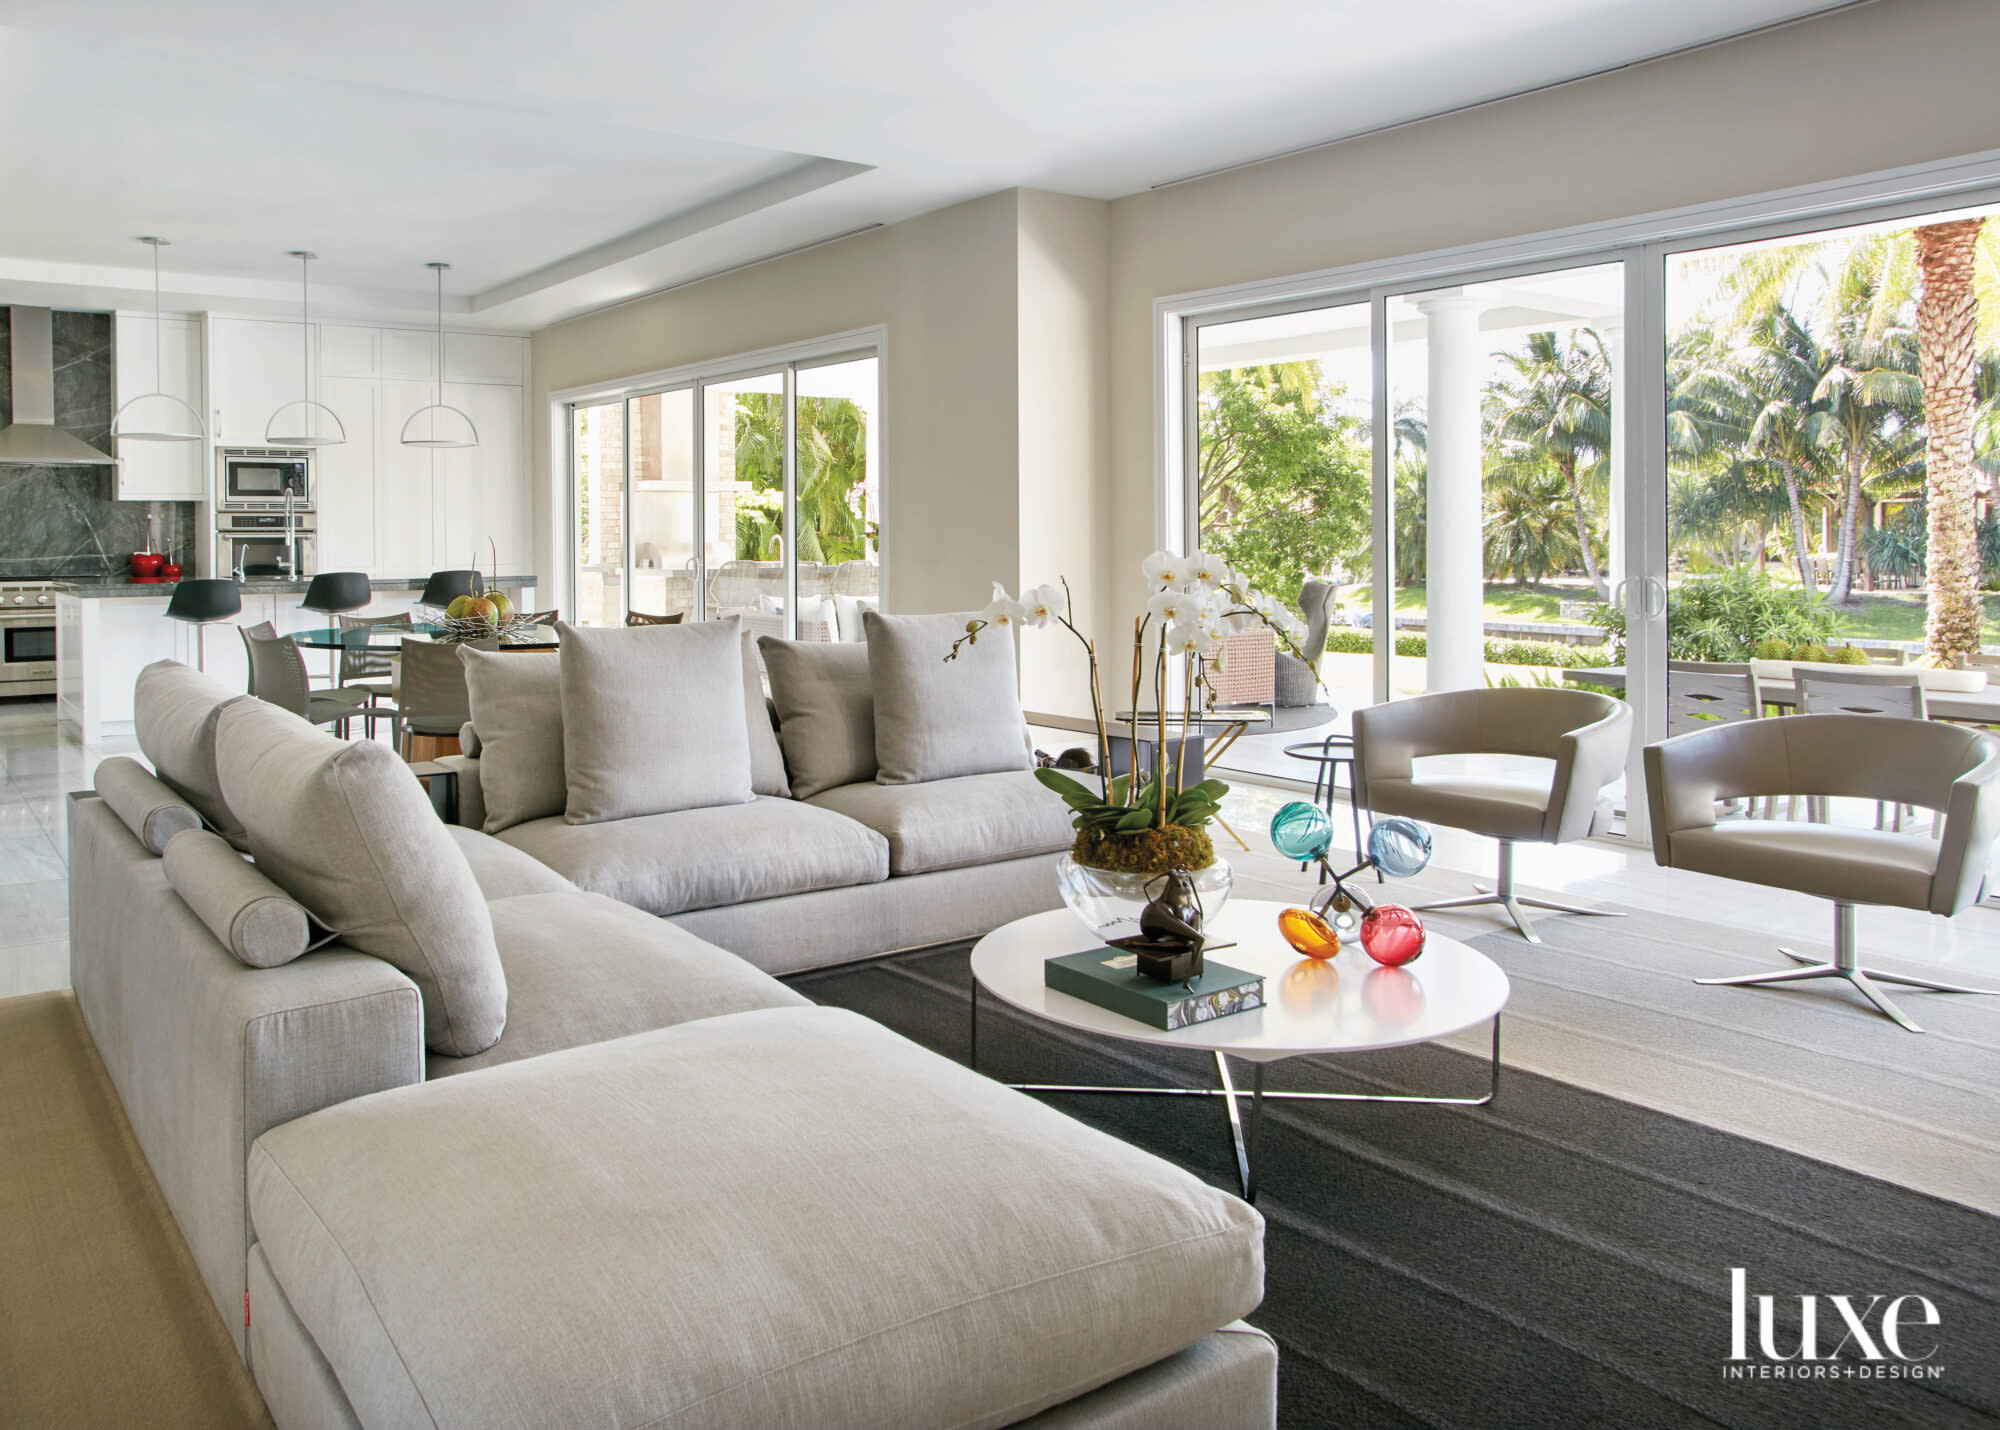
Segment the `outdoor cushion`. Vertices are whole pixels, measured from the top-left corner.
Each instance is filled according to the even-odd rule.
[[[584,825],[548,818],[513,827],[497,836],[583,887],[656,915],[878,881],[889,876],[888,848],[883,836],[843,816],[796,801],[761,797],[748,804],[719,806]]]
[[[153,854],[163,854],[167,843],[178,833],[202,828],[201,814],[178,793],[136,761],[124,756],[111,756],[100,761],[93,776],[94,790]]]
[[[495,837],[469,827],[448,825],[446,830],[465,857],[483,896],[489,901],[522,895],[574,891],[575,886],[555,870]]]
[[[509,993],[509,1017],[503,1037],[489,1049],[470,1057],[428,1056],[428,1075],[435,1078],[713,1016],[761,1008],[808,1005],[808,1000],[742,960],[664,921],[606,897],[573,890],[497,899],[490,908]]]
[[[747,803],[754,798],[745,711],[741,635],[733,619],[667,626],[584,628],[558,623],[567,821],[578,825],[681,810]]]
[[[163,858],[164,870],[173,889],[222,944],[244,965],[260,968],[278,967],[304,954],[315,940],[312,922],[305,910],[221,837],[206,830],[188,830],[169,844]]]
[[[468,1056],[496,1042],[506,1019],[507,992],[486,902],[470,866],[408,767],[385,745],[369,741],[343,741],[319,731],[297,716],[257,699],[225,707],[218,729],[218,770],[223,797],[245,820],[248,845],[261,870],[353,948],[377,956],[407,974],[420,990],[427,1045],[438,1051]]]
[[[966,776],[914,785],[853,784],[816,794],[810,803],[838,812],[879,832],[888,840],[891,875],[912,874],[1069,849],[1075,836],[1068,807],[1026,771]]]
[[[169,659],[144,667],[135,684],[135,732],[138,744],[158,776],[187,799],[216,831],[237,844],[244,828],[223,797],[217,774],[217,727],[221,709],[250,697],[232,691],[207,676]]]
[[[759,1427],[764,1430],[1006,1426],[1169,1356],[1254,1309],[1262,1298],[1262,1220],[1251,1207],[1171,1164],[961,1067],[847,1010],[808,1006],[716,1017],[351,1101],[265,1132],[249,1155],[250,1216],[271,1272],[364,1425]]]
[[[965,635],[970,615],[892,616],[876,611],[863,611],[875,708],[876,780],[883,784],[905,784],[1030,767],[1031,748],[1020,699],[1011,631],[989,628],[976,643],[967,640],[948,661],[954,641]]]
[[[1372,779],[1368,785],[1369,805],[1378,813],[1390,813],[1497,838],[1537,841],[1542,838],[1549,796],[1549,788],[1516,781],[1460,775],[1419,775],[1411,779]]]
[[[490,834],[527,820],[564,813],[567,799],[563,744],[561,665],[558,653],[484,651],[461,646],[472,726],[476,731],[485,813],[481,828]]]
[[[1674,832],[1670,835],[1673,866],[1839,900],[1915,908],[1927,908],[1941,845],[1927,836],[1802,822],[1747,819]]]
[[[835,786],[874,779],[876,771],[873,699],[866,646],[788,641],[765,635],[758,643],[770,676],[772,696],[780,721],[778,735],[794,796],[804,799]]]
[[[742,648],[745,716],[748,728],[753,792],[759,795],[790,798],[792,794],[771,710],[765,694],[765,680],[756,636],[746,628],[742,636]]]

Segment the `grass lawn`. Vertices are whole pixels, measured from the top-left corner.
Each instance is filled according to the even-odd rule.
[[[1594,591],[1586,582],[1573,583],[1541,583],[1517,586],[1511,583],[1488,583],[1485,587],[1484,616],[1490,621],[1565,622],[1558,609],[1561,601],[1594,600]],[[1396,608],[1401,613],[1423,613],[1426,608],[1426,586],[1418,584],[1398,587],[1396,591]],[[1372,588],[1366,584],[1342,590],[1340,605],[1351,610],[1368,610],[1372,601]],[[1569,620],[1568,624],[1589,624]]]

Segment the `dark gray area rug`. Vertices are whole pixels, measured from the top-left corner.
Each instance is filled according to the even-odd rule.
[[[1280,1342],[1280,1423],[1289,1426],[1638,1427],[1950,1427],[2000,1424],[2000,1219],[1698,1123],[1511,1069],[1488,1109],[1271,1103],[1265,1117],[1258,1206],[1267,1219],[1267,1299],[1251,1319]],[[965,1058],[969,991],[968,947],[961,944],[788,979],[814,1000],[859,1011],[952,1058]],[[980,1071],[1011,1081],[1213,1085],[1212,1059],[1093,1039],[981,1002]],[[1234,1164],[1220,1100],[1063,1095],[1051,1103],[1234,1191]],[[1485,1076],[1484,1059],[1429,1046],[1343,1059],[1296,1059],[1273,1068],[1271,1085],[1314,1090],[1477,1093]],[[1747,1273],[1747,1361],[1732,1362],[1731,1268]],[[1928,1298],[1939,1324],[1924,1326],[1918,1301],[1901,1304],[1899,1345],[1907,1362],[1881,1350],[1883,1313],[1897,1297]],[[1798,1379],[1803,1296],[1817,1316],[1815,1379]],[[1756,1296],[1773,1295],[1776,1363],[1761,1356]],[[1844,1296],[1883,1360],[1866,1360],[1831,1297]]]

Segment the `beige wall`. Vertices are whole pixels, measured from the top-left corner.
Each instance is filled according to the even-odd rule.
[[[1986,0],[1886,0],[1875,5],[1259,166],[1119,200],[1112,205],[1112,451],[1114,499],[1125,513],[1150,512],[1156,488],[1152,303],[1161,296],[1568,227],[2000,148],[2000,105],[1992,78],[2000,52],[2000,5]],[[1129,620],[1139,594],[1128,574],[1155,542],[1153,524],[1134,515],[1118,521],[1105,557],[1119,580],[1112,615]]]

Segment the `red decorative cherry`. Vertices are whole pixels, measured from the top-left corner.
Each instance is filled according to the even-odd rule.
[[[1418,915],[1407,907],[1391,904],[1381,904],[1369,909],[1361,921],[1360,936],[1364,951],[1378,963],[1390,967],[1399,967],[1415,960],[1423,952],[1426,936],[1424,926]]]

